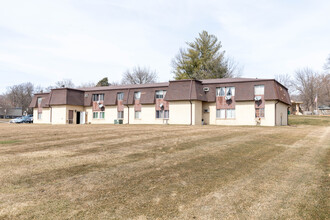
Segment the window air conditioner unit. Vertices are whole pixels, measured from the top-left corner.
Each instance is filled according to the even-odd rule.
[[[255,96],[254,100],[256,101],[260,101],[261,100],[261,96]]]
[[[204,92],[208,92],[209,91],[209,87],[204,87],[203,90]]]
[[[225,95],[225,100],[231,100],[232,98],[232,96],[231,95],[227,95],[226,97]]]

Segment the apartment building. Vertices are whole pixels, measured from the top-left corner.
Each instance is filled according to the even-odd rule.
[[[130,85],[84,88],[80,89],[66,88],[53,89],[48,93],[41,93],[35,94],[30,106],[34,108],[34,123],[61,124],[112,124],[119,120],[126,124],[171,124],[194,125],[254,125],[271,126],[288,124],[288,109],[291,104],[287,88],[273,79],[229,78],[222,79],[192,80],[179,80],[160,83],[137,85]]]

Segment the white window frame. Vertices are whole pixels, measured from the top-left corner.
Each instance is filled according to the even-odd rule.
[[[42,99],[42,97],[38,97],[37,100],[38,106],[41,105]]]
[[[155,95],[156,99],[163,99],[164,98],[166,94],[166,90],[156,90],[156,91]]]
[[[136,100],[140,100],[141,96],[141,92],[134,92],[134,99]]]
[[[124,111],[117,111],[117,119],[123,119],[124,117]]]
[[[38,120],[41,120],[42,118],[42,112],[38,112]]]
[[[105,113],[106,112],[103,111],[99,112],[99,119],[105,119]]]
[[[102,94],[92,94],[92,99],[94,102],[97,101],[104,101],[104,93],[100,93]]]
[[[254,88],[254,95],[264,95],[264,85],[255,85]]]
[[[265,108],[260,108],[255,108],[255,118],[265,118]],[[260,110],[262,109],[263,113],[263,116],[260,116]],[[259,116],[257,116],[257,109],[259,109]]]
[[[225,119],[226,118],[226,114],[225,109],[217,109],[216,112],[216,118],[219,119]]]
[[[124,92],[121,92],[117,93],[117,100],[123,100],[124,98]]]
[[[141,119],[141,111],[135,111],[135,119]]]
[[[216,90],[216,96],[219,97],[223,97],[230,94],[228,94],[229,92],[230,89],[231,91],[231,96],[235,96],[235,87],[231,86],[229,87],[217,87]]]
[[[235,109],[226,109],[226,119],[235,119],[236,118],[236,114]]]
[[[156,118],[157,119],[169,119],[169,110],[156,110],[156,116],[155,114]],[[158,116],[160,117],[157,117],[157,112],[159,112]]]
[[[235,119],[236,117],[236,109],[232,108],[233,109],[217,109],[216,112],[216,118],[219,119]]]

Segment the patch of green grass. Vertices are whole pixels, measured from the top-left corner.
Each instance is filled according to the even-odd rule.
[[[12,144],[20,142],[20,140],[2,140],[4,141],[0,141],[0,144]]]
[[[304,125],[321,126],[330,126],[330,116],[302,116],[290,115],[289,118],[289,124],[292,125]]]

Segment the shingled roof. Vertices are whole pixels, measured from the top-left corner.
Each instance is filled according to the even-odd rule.
[[[164,99],[168,101],[179,101],[194,100],[210,102],[215,102],[216,96],[216,88],[218,87],[235,86],[235,101],[254,101],[254,86],[262,84],[265,85],[265,100],[277,100],[290,105],[291,103],[287,88],[275,80],[273,79],[236,78],[224,78],[222,79],[190,80],[178,80],[160,83],[156,83],[135,85],[127,85],[100,87],[82,88],[77,89],[67,88],[53,89],[50,93],[36,94],[35,95],[29,107],[36,107],[37,103],[37,97],[43,97],[42,107],[47,107],[50,105],[73,105],[92,106],[92,95],[98,93],[105,93],[104,105],[116,105],[116,97],[118,92],[124,92],[124,104],[129,105],[133,104],[134,98],[134,92],[141,91],[141,104],[155,104],[155,90],[168,90]],[[208,87],[208,91],[204,92],[204,87]]]

